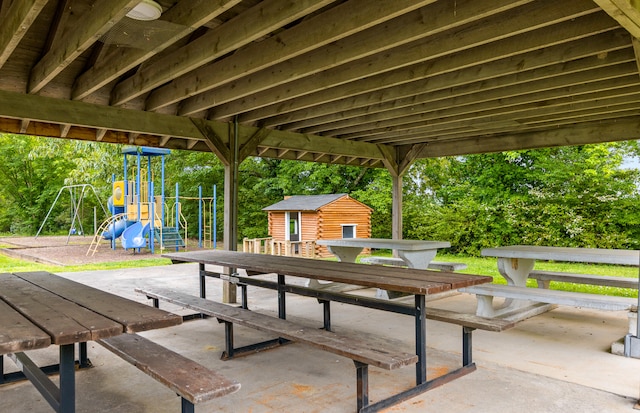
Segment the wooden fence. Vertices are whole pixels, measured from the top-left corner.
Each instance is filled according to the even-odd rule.
[[[275,240],[270,237],[268,238],[257,238],[253,239],[243,238],[243,251],[253,253],[273,255],[294,256],[309,258],[315,258],[316,245],[315,240],[311,241],[291,241]]]

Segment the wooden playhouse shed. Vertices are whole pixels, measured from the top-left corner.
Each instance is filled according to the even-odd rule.
[[[290,196],[279,202],[263,209],[268,212],[268,231],[275,242],[280,241],[290,242],[295,246],[297,241],[301,245],[306,241],[315,241],[321,239],[352,238],[371,238],[371,218],[372,208],[352,198],[346,194],[329,194],[327,195],[306,195]],[[325,247],[315,245],[315,255],[320,256],[327,256],[331,255]]]

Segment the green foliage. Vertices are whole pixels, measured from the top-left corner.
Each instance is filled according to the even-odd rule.
[[[405,238],[447,240],[453,244],[450,252],[477,255],[482,248],[500,245],[521,244],[613,248],[640,248],[640,214],[638,210],[638,170],[620,168],[624,158],[640,156],[637,141],[418,160],[404,177],[403,225]],[[89,183],[95,186],[103,203],[111,194],[111,174],[122,180],[123,158],[120,145],[103,144],[0,134],[0,163],[0,233],[35,234],[62,185]],[[392,214],[392,179],[386,170],[283,160],[248,158],[240,165],[238,203],[239,238],[267,236],[267,215],[262,208],[280,201],[286,195],[345,193],[372,207],[372,237],[391,238]],[[224,223],[224,166],[213,154],[185,151],[173,151],[166,159],[166,196],[173,196],[178,182],[184,214],[188,217],[191,235],[197,232],[198,203],[196,199],[200,185],[205,199],[213,195],[213,186],[217,186],[217,239],[222,240]],[[71,221],[69,194],[63,194],[43,232],[67,232]],[[98,202],[88,195],[82,209],[84,229],[92,228],[92,209]],[[160,182],[160,162],[151,162],[154,181]],[[135,176],[135,162],[130,162],[129,177]]]
[[[620,168],[624,156],[637,151],[635,143],[626,142],[477,155],[443,160],[420,160],[410,171],[412,185],[407,185],[407,198],[405,204],[405,235],[409,238],[450,240],[452,244],[452,251],[477,255],[482,248],[500,245],[519,244],[612,248],[638,248],[638,235],[637,224],[640,217],[634,205],[638,203],[638,171]]]

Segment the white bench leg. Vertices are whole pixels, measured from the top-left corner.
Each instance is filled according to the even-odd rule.
[[[489,295],[476,295],[477,301],[477,306],[476,315],[479,316],[486,317],[490,318],[495,316],[495,311],[493,307],[493,296]]]

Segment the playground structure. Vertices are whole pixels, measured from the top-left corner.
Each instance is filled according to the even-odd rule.
[[[176,183],[175,197],[165,197],[165,156],[171,153],[166,149],[142,147],[123,148],[124,162],[124,179],[116,182],[114,174],[112,195],[106,204],[111,214],[97,229],[87,254],[94,255],[102,239],[110,240],[112,249],[116,249],[116,240],[120,239],[122,248],[138,251],[142,248],[148,248],[153,254],[157,244],[161,250],[168,248],[187,249],[188,223],[182,212],[182,200],[199,199],[198,236],[198,246],[202,247],[204,238],[209,247],[215,248],[215,185],[213,198],[202,198],[202,187],[199,188],[199,198],[179,197],[179,187]],[[152,158],[161,157],[161,177],[160,194],[155,196],[152,169]],[[135,180],[128,180],[128,156],[136,156]],[[146,156],[146,171],[143,166],[143,160]],[[167,200],[173,201],[167,204]]]
[[[98,205],[100,205],[105,216],[109,215],[95,189],[92,184],[78,184],[74,185],[69,185],[61,187],[49,210],[37,232],[35,238],[37,239],[60,198],[61,200],[61,195],[68,191],[70,200],[71,221],[67,237],[67,245],[69,242],[70,236],[76,234],[81,235],[85,233],[82,222],[83,207],[83,203],[86,197],[92,193],[95,197]],[[94,207],[94,231],[96,230],[97,216],[97,212]]]

